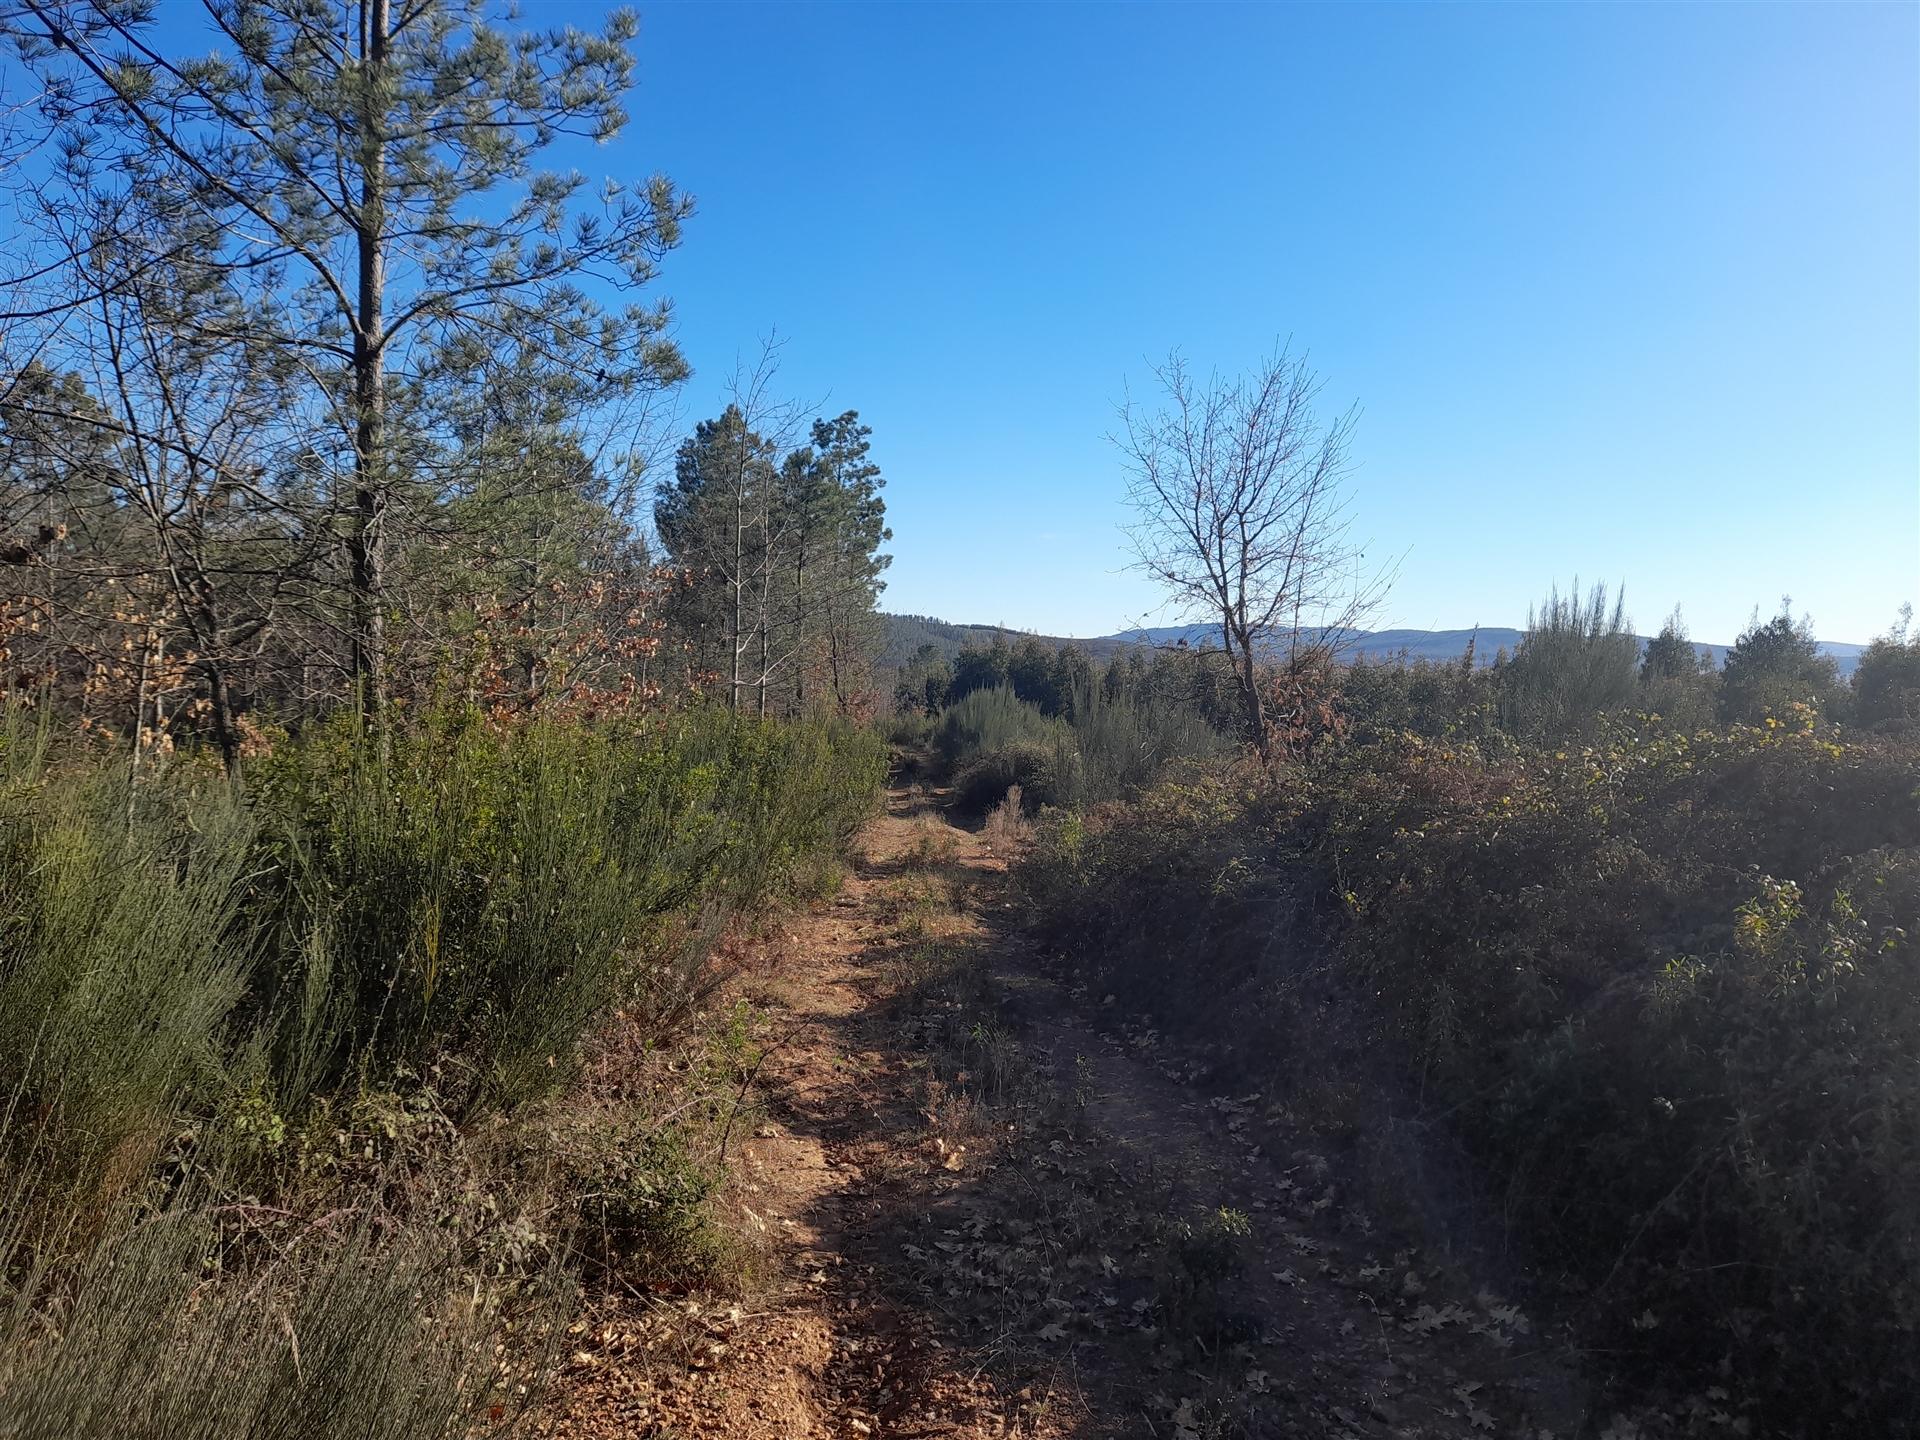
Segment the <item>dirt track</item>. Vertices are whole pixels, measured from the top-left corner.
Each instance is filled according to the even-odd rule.
[[[927,796],[899,789],[864,834],[857,866],[840,893],[754,949],[740,985],[768,1017],[759,1102],[733,1146],[738,1223],[766,1244],[766,1276],[750,1301],[677,1300],[675,1351],[610,1343],[577,1356],[562,1434],[585,1437],[1036,1436],[1570,1436],[1582,1429],[1575,1385],[1518,1308],[1397,1243],[1354,1206],[1321,1156],[1284,1127],[1261,1096],[1216,1095],[1183,1080],[1189,1069],[1153,1033],[1069,994],[1007,930],[1004,866],[981,835],[950,826]]]

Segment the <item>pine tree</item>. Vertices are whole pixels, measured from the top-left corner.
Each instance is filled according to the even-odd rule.
[[[1769,718],[1785,720],[1793,707],[1801,704],[1824,714],[1841,696],[1835,662],[1821,652],[1805,617],[1795,620],[1785,599],[1778,614],[1763,623],[1757,613],[1727,655],[1721,675],[1720,708],[1723,720],[1756,724]]]
[[[1677,608],[1663,626],[1659,634],[1648,641],[1642,656],[1640,674],[1643,682],[1683,679],[1699,675],[1702,669],[1701,655],[1691,641],[1684,623]]]
[[[152,7],[95,0],[22,0],[7,29],[46,84],[46,113],[66,129],[67,181],[104,214],[132,195],[165,196],[215,241],[203,263],[224,267],[254,338],[292,359],[286,408],[335,439],[314,449],[338,459],[348,601],[346,668],[370,716],[380,713],[388,682],[389,559],[393,527],[439,498],[410,458],[447,393],[487,383],[548,387],[578,416],[677,381],[685,368],[666,333],[665,306],[604,309],[581,288],[589,277],[632,290],[649,283],[690,206],[663,177],[589,192],[584,176],[537,170],[538,155],[561,136],[610,139],[626,122],[619,100],[632,79],[635,20],[619,11],[598,36],[569,28],[509,33],[489,23],[482,0],[205,0],[205,18],[220,40],[215,52],[190,59],[163,54],[149,38]]]
[[[776,544],[781,519],[775,446],[750,426],[744,406],[731,403],[717,419],[701,422],[677,451],[674,478],[659,489],[654,508],[655,527],[667,557],[694,576],[680,607],[681,624],[692,642],[697,660],[724,684],[729,708],[737,710],[750,698],[745,692],[765,688],[765,666],[755,675],[753,651],[761,644],[777,571]]]
[[[717,420],[702,422],[678,452],[674,479],[656,495],[655,526],[668,558],[700,576],[680,604],[682,623],[704,665],[723,680],[732,708],[801,710],[830,697],[835,709],[848,714],[862,696],[883,636],[875,606],[887,557],[878,550],[887,538],[879,470],[868,458],[870,431],[851,413],[812,424],[812,445],[792,451],[776,466],[777,445],[750,423],[748,406],[735,402]]]
[[[885,582],[880,578],[892,559],[880,549],[891,537],[880,492],[886,482],[870,455],[871,428],[860,423],[857,412],[849,411],[831,420],[816,420],[813,426],[810,503],[818,507],[825,548],[818,561],[821,629],[824,638],[827,672],[837,709],[850,713],[859,691],[869,682],[874,660],[885,637],[876,606]]]
[[[1639,679],[1642,708],[1649,714],[1658,715],[1677,728],[1691,729],[1712,720],[1717,679],[1711,657],[1702,654],[1691,640],[1677,607],[1658,634],[1647,642],[1642,658]]]

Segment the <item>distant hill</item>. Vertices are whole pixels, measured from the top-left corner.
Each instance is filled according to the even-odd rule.
[[[1434,662],[1457,660],[1473,640],[1477,664],[1490,664],[1500,650],[1514,651],[1523,635],[1519,629],[1489,626],[1471,630],[1392,629],[1355,634],[1347,648],[1348,654],[1376,661],[1400,659]],[[887,615],[887,642],[881,664],[895,669],[905,664],[923,644],[931,644],[949,659],[967,646],[989,646],[997,636],[1011,646],[1028,637],[1026,633],[998,626],[955,624],[923,616]],[[1030,637],[1053,649],[1071,644],[1095,659],[1103,659],[1122,649],[1176,646],[1183,640],[1191,647],[1219,645],[1218,627],[1195,625],[1138,628],[1104,636],[1075,638],[1038,635]],[[1820,649],[1833,658],[1843,679],[1851,675],[1865,646],[1853,643],[1821,641]],[[1720,665],[1730,646],[1702,642],[1696,647]]]
[[[1512,650],[1519,642],[1522,632],[1511,628],[1485,627],[1475,630],[1438,630],[1392,629],[1375,632],[1356,632],[1343,648],[1350,655],[1373,660],[1400,660],[1437,662],[1458,660],[1472,641],[1478,664],[1490,664],[1500,649]],[[1102,639],[1125,645],[1167,646],[1186,642],[1189,646],[1220,645],[1218,627],[1206,625],[1140,628]]]
[[[883,667],[898,668],[905,665],[923,645],[930,644],[948,660],[969,646],[989,646],[997,636],[1012,646],[1026,638],[1026,633],[997,626],[949,623],[930,617],[915,615],[882,614],[886,627],[886,638],[880,662]],[[1034,636],[1043,644],[1053,649],[1072,644],[1089,651],[1101,642],[1058,637]],[[1110,644],[1108,651],[1119,646]]]

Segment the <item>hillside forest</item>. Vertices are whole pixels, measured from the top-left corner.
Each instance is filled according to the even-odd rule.
[[[697,211],[665,175],[593,187],[563,157],[621,132],[640,49],[629,12],[588,33],[472,0],[210,0],[192,45],[139,2],[0,0],[0,45],[29,96],[0,115],[10,240],[0,264],[0,1436],[10,1440],[406,1440],[501,1435],[1401,1436],[1908,1436],[1920,1424],[1920,639],[1902,614],[1843,671],[1788,601],[1766,605],[1723,653],[1698,645],[1678,611],[1643,637],[1619,594],[1546,576],[1525,627],[1443,659],[1361,642],[1391,593],[1348,532],[1362,429],[1295,350],[1207,380],[1172,355],[1118,417],[1112,470],[1135,561],[1180,627],[1085,643],[881,612],[892,544],[874,431],[856,409],[796,404],[770,342],[697,407],[664,285]]]

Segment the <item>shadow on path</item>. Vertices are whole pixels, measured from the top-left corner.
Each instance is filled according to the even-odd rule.
[[[834,1434],[1102,1436],[1456,1436],[1577,1434],[1581,1416],[1566,1374],[1533,1342],[1517,1309],[1439,1273],[1350,1204],[1309,1142],[1272,1124],[1261,1096],[1214,1096],[1167,1077],[1160,1037],[1110,1023],[1045,972],[1014,933],[1002,865],[980,836],[948,824],[927,794],[895,791],[845,892],[776,965],[787,1033],[768,1076],[767,1142],[819,1157],[818,1184],[789,1187],[792,1284],[823,1297],[833,1335],[817,1401]]]

